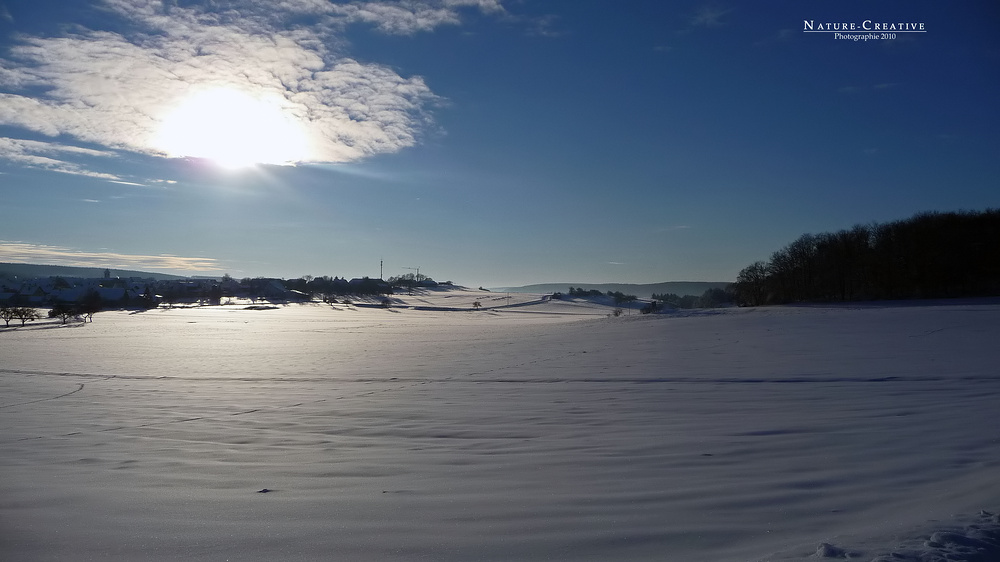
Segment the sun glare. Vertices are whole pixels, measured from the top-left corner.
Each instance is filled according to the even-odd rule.
[[[305,160],[309,154],[304,131],[281,107],[277,100],[258,99],[235,89],[219,88],[197,93],[182,101],[172,112],[165,116],[155,142],[157,148],[164,151],[171,157],[191,157],[209,159],[223,168],[236,169],[262,164],[288,164]]]

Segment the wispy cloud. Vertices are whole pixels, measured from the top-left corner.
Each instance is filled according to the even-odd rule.
[[[413,145],[432,122],[430,111],[440,100],[419,76],[404,77],[388,66],[355,60],[343,54],[342,30],[351,23],[367,23],[386,33],[407,35],[461,22],[464,11],[503,15],[504,9],[498,0],[415,0],[333,3],[322,0],[217,0],[179,4],[157,0],[104,0],[99,5],[115,21],[124,20],[128,25],[102,29],[74,28],[60,36],[19,36],[7,59],[0,58],[0,124],[120,150],[163,157],[154,140],[166,115],[187,96],[212,87],[232,88],[257,97],[280,100],[281,111],[305,130],[313,151],[308,160],[320,162],[348,162],[379,153],[394,152]],[[64,162],[43,160],[42,144],[23,144],[11,160],[71,173],[91,175]]]
[[[698,27],[717,27],[725,24],[724,18],[733,11],[732,8],[724,8],[719,6],[707,5],[699,8],[691,20],[692,25]]]
[[[754,42],[754,46],[766,46],[776,44],[784,43],[797,36],[796,32],[793,29],[785,28],[777,31],[761,39]]]
[[[555,15],[544,15],[528,18],[509,18],[507,19],[523,21],[526,26],[526,32],[529,36],[544,37],[550,38],[564,36],[566,32],[558,28],[559,20]]]
[[[838,88],[838,93],[852,95],[873,92],[883,92],[898,87],[900,83],[880,83],[870,86],[861,86],[849,85]]]
[[[48,169],[57,172],[110,180],[119,180],[115,175],[90,170],[77,163],[70,162],[63,159],[65,155],[108,157],[115,157],[113,152],[96,150],[72,146],[51,142],[44,142],[4,137],[0,137],[0,155],[9,161],[20,163],[28,167]]]
[[[668,225],[654,228],[654,232],[659,233],[663,233],[676,231],[687,230],[691,228],[689,225]]]
[[[43,264],[88,267],[100,267],[120,269],[141,269],[201,272],[222,270],[220,264],[213,258],[197,258],[168,255],[139,255],[108,252],[88,252],[64,247],[17,242],[0,241],[0,261],[19,263],[39,263]]]

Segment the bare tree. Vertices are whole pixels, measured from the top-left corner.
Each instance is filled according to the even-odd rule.
[[[49,311],[48,316],[51,318],[59,317],[64,325],[67,322],[69,318],[77,315],[75,308],[67,304],[58,303]]]
[[[16,307],[2,306],[0,309],[0,319],[2,319],[6,322],[6,326],[9,327],[9,323],[12,319],[16,317]]]
[[[15,316],[21,321],[21,325],[24,326],[26,322],[36,320],[42,317],[39,311],[30,307],[18,307],[13,310],[15,310]]]

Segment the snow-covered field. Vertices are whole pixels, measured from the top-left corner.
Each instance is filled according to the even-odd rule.
[[[608,309],[579,302],[537,302],[518,294],[522,307],[463,312],[403,307],[470,307],[474,293],[442,292],[403,297],[391,309],[294,305],[266,311],[224,307],[101,313],[88,325],[37,324],[0,331],[0,560],[629,560],[714,561],[829,559],[893,560],[1000,560],[1000,414],[1000,303],[988,302],[741,309],[607,318]]]

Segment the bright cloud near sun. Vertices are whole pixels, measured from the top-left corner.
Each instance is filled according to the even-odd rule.
[[[486,14],[504,11],[497,0],[442,0],[332,3],[309,0],[283,0],[279,2],[217,0],[210,5],[220,9],[210,12],[208,2],[170,6],[158,0],[104,0],[98,5],[128,22],[128,26],[105,29],[74,28],[61,36],[20,36],[7,58],[0,58],[0,124],[111,149],[161,156],[206,158],[232,168],[261,163],[348,162],[413,146],[431,123],[430,109],[438,100],[420,76],[404,77],[389,67],[344,56],[340,32],[349,24],[368,24],[385,33],[407,35],[461,22],[459,10],[474,9]],[[19,162],[31,165],[23,150]],[[78,173],[101,176],[79,168]]]
[[[180,102],[177,107],[166,115],[154,141],[155,147],[164,150],[169,156],[206,158],[226,168],[239,168],[260,164],[285,164],[310,160],[310,156],[305,133],[300,123],[284,112],[277,99],[257,99],[243,92],[227,88],[215,88],[191,95]]]

